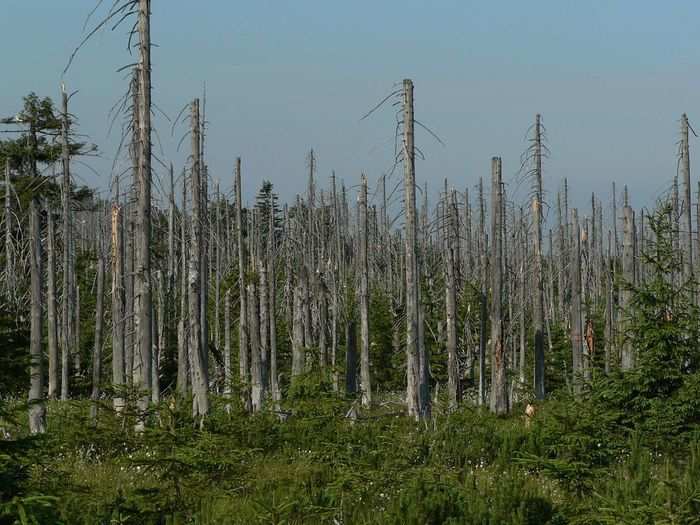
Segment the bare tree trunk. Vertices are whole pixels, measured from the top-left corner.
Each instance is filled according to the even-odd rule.
[[[506,356],[503,338],[502,299],[503,280],[502,225],[502,216],[501,187],[502,183],[501,168],[501,161],[500,157],[493,157],[492,162],[492,194],[491,235],[492,241],[491,250],[492,262],[491,266],[492,286],[491,333],[492,377],[490,407],[491,411],[497,414],[505,414],[508,410],[508,396],[506,374]]]
[[[139,88],[138,110],[139,124],[138,134],[139,140],[139,155],[136,240],[136,259],[134,271],[135,283],[135,306],[136,334],[138,349],[137,361],[140,373],[136,387],[143,392],[138,401],[138,407],[141,414],[137,429],[145,425],[144,417],[148,407],[152,385],[151,355],[152,349],[152,314],[150,262],[151,242],[151,77],[150,0],[139,0],[138,20],[139,48],[140,59],[138,68]]]
[[[63,182],[62,190],[63,204],[62,216],[63,224],[62,230],[63,236],[63,267],[62,290],[62,334],[61,357],[61,400],[67,400],[69,395],[69,372],[72,338],[73,301],[72,280],[72,259],[71,255],[72,245],[72,223],[70,202],[71,188],[70,171],[69,130],[68,95],[64,89],[62,93],[62,126],[61,130]]]
[[[41,231],[39,205],[38,198],[33,196],[30,203],[29,235],[30,239],[30,277],[31,283],[30,306],[31,313],[30,328],[30,386],[28,398],[29,406],[29,429],[31,434],[44,433],[46,428],[45,415],[45,407],[43,399],[44,387],[42,350],[41,346],[42,340],[42,273],[41,269],[42,251],[40,236]],[[36,176],[35,160],[32,158],[33,170],[33,177]],[[32,151],[36,150],[34,145]]]
[[[250,282],[247,286],[248,302],[248,325],[250,329],[249,333],[251,377],[251,404],[253,412],[259,412],[262,408],[263,398],[262,375],[261,353],[260,342],[259,309],[257,292],[255,283]]]
[[[260,255],[258,260],[259,278],[259,319],[260,323],[259,330],[261,365],[261,397],[264,399],[268,390],[269,384],[269,311],[268,300],[269,296],[268,289],[267,262],[267,257]],[[262,227],[257,232],[261,233]]]
[[[113,401],[114,410],[121,412],[124,407],[124,399],[122,393],[125,386],[125,365],[124,361],[125,341],[125,319],[123,275],[123,236],[122,231],[121,208],[119,204],[119,192],[117,183],[111,214],[112,284],[111,294],[112,298],[112,385],[116,394]]]
[[[613,282],[613,273],[614,261],[612,247],[612,233],[608,230],[608,242],[606,266],[605,270],[606,282],[606,298],[605,321],[605,357],[604,370],[606,375],[610,373],[612,360],[614,353],[615,346],[614,335],[614,318],[613,314],[614,302],[613,296],[614,292]]]
[[[46,205],[46,209],[48,220],[47,250],[48,254],[47,281],[48,345],[49,357],[48,386],[48,399],[56,399],[58,394],[59,384],[58,328],[57,323],[55,272],[55,237],[53,211],[50,207],[47,199]]]
[[[343,255],[342,250],[340,234],[340,218],[337,194],[335,173],[332,174],[332,197],[335,250],[335,254],[333,260],[334,265],[333,274],[332,297],[332,314],[331,337],[331,361],[333,392],[339,391],[339,375],[337,367],[338,331],[338,327],[340,320],[340,288],[342,280],[342,273],[341,268]]]
[[[625,204],[623,211],[623,236],[622,267],[624,283],[623,283],[620,294],[620,306],[623,318],[628,318],[632,294],[630,286],[634,286],[634,211],[629,205]],[[621,330],[624,340],[621,350],[621,369],[628,370],[634,367],[634,353],[627,329],[627,322],[623,322],[623,330]]]
[[[407,323],[406,346],[407,389],[406,394],[408,415],[417,419],[422,417],[423,408],[420,403],[420,385],[419,352],[421,346],[418,340],[419,334],[419,307],[418,303],[419,271],[417,256],[417,245],[416,232],[417,228],[415,182],[414,112],[413,105],[413,82],[406,78],[403,82],[404,97],[403,104],[403,140],[405,207],[405,241],[406,273],[406,319]]]
[[[103,328],[104,307],[103,303],[104,295],[105,265],[102,242],[102,227],[100,223],[98,233],[99,237],[97,251],[96,299],[95,316],[95,334],[92,366],[91,417],[93,424],[96,424],[97,414],[97,404],[100,394],[102,358]]]
[[[245,278],[245,256],[243,238],[242,197],[241,172],[241,160],[239,156],[236,160],[235,172],[236,200],[236,216],[239,281],[240,312],[239,323],[239,368],[242,400],[246,410],[250,412],[251,406],[249,383],[249,365],[248,336]]]
[[[231,322],[231,317],[230,313],[231,307],[231,299],[230,288],[225,292],[224,299],[224,353],[223,357],[224,367],[224,386],[223,390],[224,398],[230,399],[232,390],[231,357],[231,332],[230,328]],[[230,412],[230,404],[227,400],[226,411]]]
[[[485,220],[485,210],[483,184],[483,180],[480,176],[479,183],[480,224],[479,249],[480,255],[479,260],[481,289],[480,290],[480,302],[479,357],[478,355],[479,368],[478,405],[486,405],[486,356],[487,336],[486,332],[487,318],[487,303],[488,277],[488,259],[487,242]]]
[[[277,347],[276,306],[276,277],[275,264],[276,250],[274,208],[272,198],[270,198],[270,210],[268,236],[268,261],[269,295],[268,306],[269,312],[268,316],[269,320],[270,352],[270,387],[275,410],[279,410],[279,403],[281,396],[278,380]]]
[[[202,189],[201,172],[199,100],[195,99],[192,105],[192,209],[191,246],[189,268],[189,303],[190,325],[190,347],[193,402],[193,417],[200,418],[200,423],[209,412],[208,389],[208,377],[203,348],[206,342],[202,340],[201,318],[202,256],[202,202],[201,193]]]
[[[533,204],[533,212],[535,224],[535,248],[534,252],[535,274],[534,331],[534,351],[535,363],[534,386],[536,399],[543,400],[545,395],[544,374],[544,304],[542,249],[542,142],[541,117],[539,113],[536,117],[534,161],[535,159],[535,167],[536,189]]]
[[[167,292],[166,285],[162,270],[156,270],[157,296],[157,306],[154,306],[154,312],[153,333],[154,342],[152,356],[152,402],[156,404],[160,402],[160,365],[161,359],[165,354],[165,350],[167,346],[165,323],[165,305]]]
[[[177,393],[182,397],[187,392],[188,384],[188,376],[189,366],[187,336],[188,298],[188,264],[187,241],[187,189],[186,178],[183,172],[183,195],[181,217],[181,231],[180,252],[181,256],[180,297],[180,317],[178,321],[177,330],[178,343],[177,344],[178,355],[176,389]]]
[[[304,372],[305,365],[303,324],[302,315],[304,296],[301,286],[297,284],[294,288],[292,334],[292,368],[291,372],[292,384],[296,378]]]
[[[456,298],[456,259],[458,255],[456,240],[458,233],[456,192],[452,190],[448,203],[447,190],[445,196],[445,202],[449,209],[446,214],[447,242],[445,246],[445,257],[446,279],[445,287],[446,299],[446,321],[448,361],[447,365],[448,371],[448,405],[450,409],[456,408],[458,402],[459,384],[459,371],[457,351],[457,321]]]
[[[685,254],[684,252],[683,256],[684,280],[691,280],[693,273],[693,249],[692,226],[692,213],[689,148],[689,127],[687,115],[684,113],[681,120],[681,143],[679,164],[683,185],[683,200],[682,209],[684,222],[683,223],[683,241]]]
[[[581,252],[581,232],[579,223],[578,210],[573,208],[573,222],[572,255],[571,305],[571,334],[572,354],[573,376],[574,394],[578,396],[582,393],[583,387],[583,375],[584,371],[582,309]]]
[[[353,317],[348,320],[345,326],[346,352],[346,393],[349,395],[354,395],[357,391],[357,352],[356,329],[356,321]]]
[[[360,320],[360,381],[362,405],[369,408],[372,403],[372,394],[370,372],[369,337],[369,282],[368,244],[367,203],[367,181],[364,173],[362,176],[359,200],[359,274],[360,279],[359,298]]]
[[[12,239],[13,227],[11,203],[12,186],[10,174],[10,160],[8,156],[5,161],[5,170],[4,174],[5,188],[4,205],[5,233],[4,243],[5,259],[5,274],[8,296],[13,302],[16,298],[16,293],[13,244]]]

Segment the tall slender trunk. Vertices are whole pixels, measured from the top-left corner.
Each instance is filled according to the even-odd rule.
[[[29,429],[31,434],[44,433],[46,424],[45,417],[46,412],[43,399],[44,391],[44,370],[42,350],[42,312],[43,308],[42,299],[42,255],[40,205],[38,197],[35,192],[31,197],[29,213],[30,266],[30,385],[28,397],[29,409]],[[29,144],[30,149],[29,170],[31,179],[36,179],[38,175],[36,155],[37,151],[37,134],[34,121],[30,123]]]
[[[69,372],[72,338],[73,301],[74,297],[72,287],[72,258],[71,254],[72,246],[72,222],[70,202],[71,189],[70,166],[69,131],[68,96],[64,88],[62,95],[62,125],[61,129],[62,161],[63,176],[62,181],[62,205],[63,261],[62,292],[62,333],[61,356],[61,400],[67,400],[69,396]]]
[[[105,265],[102,242],[102,227],[100,223],[98,227],[97,267],[96,282],[95,332],[92,366],[91,415],[91,419],[95,424],[97,416],[97,403],[100,396],[102,357],[103,331],[104,305],[104,295]]]
[[[30,386],[28,398],[29,406],[29,429],[31,434],[44,433],[46,428],[45,416],[46,412],[43,399],[44,381],[44,372],[42,352],[42,278],[41,262],[42,258],[40,215],[38,197],[33,196],[30,203],[29,235],[30,239],[30,309],[31,313],[30,324]],[[32,158],[32,163],[36,162]]]
[[[262,369],[260,339],[259,306],[256,283],[252,282],[247,285],[248,305],[248,320],[249,332],[251,379],[251,404],[253,412],[259,412],[262,408],[263,398]]]
[[[457,321],[456,298],[456,259],[458,255],[458,249],[456,245],[456,240],[458,233],[456,193],[453,189],[449,198],[445,190],[445,204],[448,208],[446,215],[447,241],[445,245],[445,263],[446,275],[445,292],[447,344],[448,364],[448,382],[447,386],[448,394],[448,404],[450,409],[456,408],[458,400],[459,388],[459,371],[457,351]]]
[[[369,407],[372,403],[372,394],[370,373],[369,310],[369,279],[367,207],[367,180],[364,174],[362,176],[359,200],[359,261],[360,284],[359,295],[360,323],[360,382],[362,406]]]
[[[479,249],[480,291],[479,317],[480,321],[479,336],[479,353],[478,357],[479,371],[478,400],[479,405],[486,405],[486,356],[487,336],[486,332],[487,324],[487,302],[488,280],[488,257],[487,242],[485,220],[485,210],[483,184],[483,179],[479,178],[479,187],[480,223]]]
[[[178,340],[177,344],[178,358],[177,367],[176,390],[181,397],[187,392],[188,384],[189,361],[188,354],[189,345],[187,343],[188,332],[187,328],[188,308],[188,271],[187,234],[187,184],[185,175],[183,171],[182,206],[180,217],[180,258],[181,269],[180,272],[180,316],[177,327],[177,334]]]
[[[693,249],[692,226],[692,210],[691,193],[690,170],[689,141],[689,127],[687,115],[684,113],[681,120],[681,141],[680,169],[683,186],[683,203],[682,207],[683,217],[683,238],[684,250],[683,259],[684,279],[687,280],[691,279],[693,274]]]
[[[49,359],[48,382],[48,399],[57,399],[59,385],[59,366],[58,343],[58,332],[56,302],[55,267],[55,233],[53,211],[47,201],[46,204],[46,209],[48,221],[47,244],[47,285],[48,345]]]
[[[4,233],[5,269],[6,280],[8,297],[14,300],[16,295],[15,283],[14,254],[12,237],[13,235],[13,220],[11,204],[12,184],[10,174],[10,161],[9,157],[5,159],[4,174],[5,189],[4,202],[4,214],[5,228]]]
[[[242,200],[241,167],[241,160],[239,156],[236,160],[235,171],[236,203],[237,248],[238,254],[240,315],[239,316],[239,370],[241,386],[241,394],[243,403],[246,410],[250,411],[249,366],[248,333],[246,296],[245,285],[246,281],[245,270],[245,255],[243,237]]]
[[[192,104],[192,190],[192,212],[191,245],[189,267],[190,358],[191,364],[191,375],[193,398],[193,415],[196,419],[205,417],[209,412],[208,389],[208,377],[203,348],[206,342],[202,340],[201,316],[202,258],[202,217],[203,213],[201,193],[202,189],[201,177],[200,134],[200,122],[199,100],[195,99]]]
[[[419,276],[419,269],[417,257],[417,227],[415,181],[414,113],[413,102],[413,82],[406,78],[403,82],[403,138],[405,228],[406,288],[406,316],[407,328],[406,337],[407,401],[408,415],[417,419],[421,418],[423,414],[420,396],[420,384],[419,353],[421,345],[418,339],[419,335],[419,306],[418,302]]]
[[[573,376],[574,394],[578,396],[582,393],[583,387],[584,360],[583,351],[582,297],[581,262],[582,255],[581,250],[581,234],[578,213],[578,209],[573,209],[573,238],[571,239],[572,245],[572,260],[573,268],[571,273],[572,277],[571,284],[571,333]]]
[[[624,282],[622,285],[620,293],[620,307],[622,312],[623,322],[623,328],[621,332],[624,339],[621,349],[621,369],[628,370],[634,366],[634,353],[628,331],[628,323],[626,320],[629,316],[629,309],[631,305],[632,292],[630,287],[634,286],[634,276],[635,272],[634,263],[634,211],[629,205],[625,204],[623,211],[623,236],[622,259],[622,269]]]
[[[534,262],[535,266],[535,294],[533,324],[534,322],[534,352],[535,362],[534,385],[535,395],[538,400],[544,399],[545,394],[544,373],[544,303],[542,251],[542,197],[543,193],[542,182],[542,137],[541,118],[539,113],[536,118],[534,160],[535,164],[536,189],[533,204],[533,211],[535,226]]]
[[[269,288],[268,292],[269,298],[268,303],[269,315],[268,313],[269,325],[270,349],[270,387],[275,409],[279,409],[278,405],[281,397],[278,381],[277,342],[276,311],[276,273],[275,266],[276,248],[274,210],[272,198],[270,198],[270,208],[268,238],[268,258],[267,256]]]
[[[119,203],[119,192],[117,183],[111,214],[111,229],[112,281],[111,285],[112,307],[112,386],[115,392],[113,403],[114,408],[118,413],[124,409],[124,400],[122,393],[125,386],[125,319],[123,273],[123,242],[121,210]]]
[[[503,283],[502,205],[501,199],[502,171],[500,157],[493,157],[492,162],[492,197],[491,220],[491,256],[492,260],[491,269],[492,306],[491,311],[491,343],[492,369],[490,409],[497,414],[505,414],[508,410],[508,395],[506,375],[506,355],[503,337],[502,298]]]
[[[223,390],[224,398],[230,399],[232,390],[231,357],[231,316],[230,312],[231,308],[231,296],[230,289],[227,289],[224,295],[224,350],[223,354],[224,372],[224,386]],[[230,406],[227,401],[226,409],[228,413]]]
[[[301,286],[297,284],[294,288],[293,293],[293,310],[292,333],[292,364],[291,375],[292,383],[294,383],[295,379],[304,372],[305,364],[304,347],[304,340],[302,316],[304,297]]]
[[[152,384],[151,356],[152,348],[152,332],[151,267],[150,261],[151,245],[151,77],[150,0],[139,0],[138,15],[139,50],[138,80],[139,84],[138,116],[139,120],[138,136],[139,140],[138,147],[139,156],[138,177],[136,244],[134,274],[135,280],[134,287],[137,352],[136,361],[140,372],[136,386],[143,393],[138,401],[138,407],[141,414],[137,427],[142,428],[145,423],[144,419],[149,403]]]

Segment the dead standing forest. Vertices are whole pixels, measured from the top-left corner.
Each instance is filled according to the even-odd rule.
[[[696,277],[700,267],[700,186],[692,188],[689,145],[695,134],[685,114],[680,117],[676,173],[666,174],[673,188],[653,209],[635,209],[624,175],[592,195],[585,210],[570,206],[574,180],[545,191],[542,177],[549,155],[543,117],[533,114],[516,178],[505,181],[500,157],[484,158],[484,176],[444,183],[436,203],[416,183],[416,160],[424,157],[414,136],[440,143],[440,137],[419,120],[412,80],[404,80],[363,118],[395,134],[395,165],[370,188],[365,174],[346,180],[317,173],[315,151],[308,152],[308,182],[293,202],[281,203],[270,183],[263,183],[253,204],[244,208],[245,157],[232,160],[233,194],[222,192],[207,169],[205,104],[195,97],[171,123],[189,154],[186,165],[175,166],[156,152],[152,122],[150,0],[118,0],[93,12],[93,29],[75,53],[98,31],[131,24],[132,75],[125,95],[110,113],[123,132],[118,156],[129,168],[110,174],[110,199],[74,182],[70,170],[94,153],[71,110],[71,94],[64,88],[58,103],[30,94],[14,108],[3,108],[0,156],[3,172],[0,347],[0,523],[631,523],[697,523],[700,515],[700,321]],[[526,198],[515,200],[513,187],[527,187]],[[154,207],[154,191],[165,205]]]

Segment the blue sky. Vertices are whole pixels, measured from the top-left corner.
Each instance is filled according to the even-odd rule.
[[[608,204],[611,180],[630,185],[633,205],[652,204],[655,195],[668,188],[675,172],[679,117],[685,111],[694,123],[700,83],[700,48],[696,39],[700,5],[697,1],[609,0],[458,1],[454,0],[298,1],[153,0],[154,103],[172,118],[207,84],[207,116],[210,123],[207,155],[211,176],[229,191],[234,157],[241,155],[248,199],[263,179],[270,179],[285,200],[303,191],[306,180],[306,155],[311,146],[317,151],[319,181],[327,181],[332,169],[351,187],[365,171],[372,185],[392,164],[394,119],[389,106],[363,121],[359,118],[406,76],[415,82],[416,116],[444,139],[444,147],[419,129],[416,141],[428,158],[418,164],[418,178],[436,191],[445,177],[458,189],[474,188],[480,176],[488,176],[491,156],[502,156],[505,177],[516,197],[524,193],[514,181],[527,130],[539,111],[547,128],[551,155],[545,166],[545,183],[551,202],[563,176],[569,177],[575,203],[585,207],[593,190]],[[32,90],[58,99],[62,70],[81,36],[85,17],[98,0],[1,0],[0,33],[3,44],[0,114],[12,114],[23,95]],[[80,90],[73,107],[82,129],[100,147],[103,158],[88,161],[97,173],[76,165],[77,174],[87,183],[107,188],[119,130],[109,133],[108,112],[126,88],[125,76],[116,69],[132,61],[126,50],[126,25],[114,31],[102,30],[82,49],[64,79],[70,90]],[[186,154],[176,149],[184,128],[171,133],[170,124],[162,117],[156,118],[162,155],[180,169]]]

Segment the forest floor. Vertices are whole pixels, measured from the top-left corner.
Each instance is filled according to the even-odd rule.
[[[48,407],[48,433],[38,437],[22,436],[22,425],[12,426],[13,411],[4,411],[6,439],[0,442],[0,523],[106,523],[235,524],[328,523],[332,524],[427,523],[509,524],[624,523],[697,523],[700,515],[700,448],[696,439],[687,435],[660,440],[652,433],[622,428],[611,414],[587,413],[583,404],[570,399],[549,401],[539,406],[533,421],[526,423],[521,406],[514,408],[512,417],[498,418],[481,409],[465,406],[446,416],[437,402],[431,422],[419,423],[400,415],[401,408],[387,398],[372,411],[360,411],[356,419],[346,417],[353,402],[319,389],[289,403],[284,409],[291,414],[283,421],[275,412],[249,416],[234,406],[227,412],[225,399],[214,398],[212,413],[200,430],[188,415],[187,403],[165,402],[151,413],[151,424],[140,434],[133,432],[134,415],[117,415],[106,405],[100,409],[96,425],[90,419],[89,401],[53,402]]]

